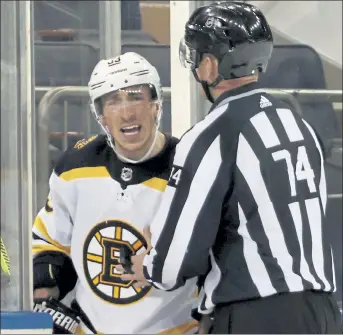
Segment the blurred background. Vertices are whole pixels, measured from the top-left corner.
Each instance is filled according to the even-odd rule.
[[[67,147],[86,137],[92,136],[100,131],[89,111],[87,85],[92,69],[101,58],[110,57],[129,51],[137,52],[148,59],[159,71],[164,89],[164,111],[162,125],[163,131],[179,135],[185,128],[176,129],[183,116],[191,124],[204,117],[208,106],[203,97],[196,92],[184,107],[181,100],[183,85],[195,85],[177,62],[177,49],[187,15],[197,7],[211,3],[207,1],[130,1],[1,1],[1,236],[7,249],[11,265],[11,275],[1,272],[1,310],[13,311],[23,309],[30,309],[31,295],[30,269],[31,265],[30,245],[31,227],[35,215],[40,207],[44,205],[48,190],[48,179],[55,161]],[[279,96],[305,116],[316,129],[326,146],[326,163],[329,199],[327,208],[336,265],[337,289],[336,299],[342,302],[342,15],[342,1],[246,1],[258,6],[266,16],[273,30],[275,46],[266,74],[261,75],[261,82],[273,94]],[[181,12],[180,8],[187,8],[187,13]]]

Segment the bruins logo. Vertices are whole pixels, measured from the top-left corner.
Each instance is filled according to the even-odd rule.
[[[83,259],[85,275],[89,285],[95,294],[109,303],[123,305],[134,303],[146,296],[150,291],[152,287],[139,288],[135,288],[132,281],[125,281],[121,280],[120,275],[114,267],[119,263],[120,255],[120,249],[124,247],[129,249],[131,253],[135,254],[148,246],[142,234],[128,224],[124,222],[116,220],[109,220],[100,223],[91,230],[86,238],[83,253]]]
[[[93,136],[86,140],[86,139],[79,140],[74,146],[74,148],[79,149],[83,148],[86,145],[92,141],[98,136],[96,135],[94,136]]]

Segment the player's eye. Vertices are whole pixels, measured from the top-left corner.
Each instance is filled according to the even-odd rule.
[[[112,96],[111,98],[106,101],[106,105],[111,106],[113,106],[121,103],[122,101],[121,97],[119,96]]]
[[[144,97],[142,93],[130,93],[128,98],[130,98],[127,100],[132,101],[140,101],[144,100]]]

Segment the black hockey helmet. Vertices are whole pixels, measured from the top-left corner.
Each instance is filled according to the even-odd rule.
[[[179,55],[181,63],[186,67],[190,67],[196,80],[201,83],[209,100],[213,103],[213,99],[209,91],[209,87],[215,87],[222,79],[226,80],[248,76],[260,72],[265,72],[273,49],[273,39],[270,27],[261,11],[253,5],[241,2],[218,1],[210,5],[201,7],[195,10],[185,25],[185,34],[180,43],[179,50]],[[215,56],[218,60],[218,68],[219,76],[213,83],[209,83],[200,81],[195,70],[199,65],[202,59],[206,54]]]

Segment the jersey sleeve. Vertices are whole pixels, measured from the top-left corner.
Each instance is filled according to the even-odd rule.
[[[58,286],[60,293],[59,299],[63,299],[66,294],[72,290],[76,283],[77,277],[70,255],[72,234],[73,230],[73,220],[75,195],[73,193],[72,185],[62,179],[53,171],[49,181],[50,191],[48,198],[45,205],[39,212],[35,219],[32,231],[33,274],[34,289],[44,287],[51,287]]]
[[[73,214],[73,204],[74,200],[72,186],[66,181],[62,180],[54,171],[49,179],[50,192],[45,205],[39,212],[35,219],[32,231],[33,233],[32,251],[34,256],[36,256],[42,252],[53,251],[61,253],[69,257],[70,255],[70,248],[73,226],[72,218]]]
[[[217,131],[206,131],[203,136],[198,134],[198,126],[186,133],[177,146],[171,174],[160,206],[150,228],[152,233],[152,251],[145,257],[143,268],[145,278],[155,287],[166,290],[173,290],[185,284],[187,279],[207,274],[211,266],[211,249],[215,241],[221,219],[222,205],[230,187],[232,164],[228,159],[229,155],[222,153],[222,138]]]

